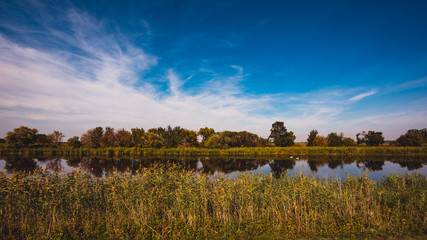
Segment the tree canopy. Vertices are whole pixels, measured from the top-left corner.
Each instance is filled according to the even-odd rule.
[[[284,122],[276,121],[276,122],[272,124],[272,127],[270,131],[271,133],[268,139],[272,139],[274,144],[277,146],[282,147],[290,146],[294,145],[294,141],[296,138],[293,132],[291,130],[289,133],[284,125]]]

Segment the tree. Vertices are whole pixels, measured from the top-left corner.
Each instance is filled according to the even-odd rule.
[[[316,136],[313,142],[313,146],[328,146],[328,139],[326,137],[322,136]]]
[[[317,135],[318,135],[318,131],[316,130],[311,130],[308,136],[307,141],[307,146],[314,146],[314,141]]]
[[[283,122],[277,121],[276,122],[272,124],[271,133],[269,137],[269,139],[273,139],[274,144],[277,146],[282,147],[295,145],[294,144],[295,137],[292,131],[288,132]]]
[[[29,145],[29,147],[36,148],[49,147],[51,145],[51,141],[47,135],[43,134],[36,134],[35,137],[35,141]]]
[[[198,130],[198,135],[202,136],[201,146],[202,145],[204,146],[206,141],[210,138],[210,136],[214,135],[215,134],[215,130],[211,128],[206,127],[204,128],[200,128],[199,132]]]
[[[116,142],[116,146],[121,147],[131,147],[132,145],[132,137],[131,133],[127,131],[124,129],[120,129],[115,132]]]
[[[401,146],[420,146],[423,144],[423,140],[422,135],[417,133],[413,131],[408,131],[406,134],[402,135],[396,140],[398,145]]]
[[[36,143],[37,139],[38,130],[36,129],[32,129],[25,126],[20,126],[22,127],[16,128],[12,131],[7,132],[5,139],[7,145],[12,148],[24,148],[31,147]]]
[[[81,141],[83,146],[92,148],[96,148],[100,147],[100,141],[103,135],[103,131],[104,132],[102,127],[97,127],[89,130],[81,136]]]
[[[148,130],[146,135],[144,143],[145,147],[152,148],[161,148],[163,145],[163,139],[159,136],[158,131],[158,129],[154,128]]]
[[[215,134],[211,135],[205,142],[205,146],[209,148],[218,148],[219,146],[219,137]]]
[[[343,138],[343,133],[338,134],[334,132],[335,133],[332,133],[328,134],[327,138],[328,142],[328,146],[343,146],[344,144]]]
[[[110,127],[105,127],[105,131],[104,131],[102,136],[99,141],[100,143],[100,147],[104,147],[102,148],[109,147],[116,147],[117,145],[116,132],[115,134],[114,128]]]
[[[359,145],[363,143],[365,143],[369,146],[379,146],[379,145],[384,143],[384,137],[382,136],[382,132],[368,131],[368,133],[367,134],[364,130],[362,133],[358,133],[356,136],[357,140],[357,144]],[[359,137],[362,136],[361,138]]]
[[[143,128],[132,128],[131,130],[133,146],[138,147],[142,147],[144,143],[145,133],[145,132]]]
[[[415,129],[411,129],[406,132],[411,132],[421,135],[423,139],[423,141],[427,143],[427,128],[423,128],[425,129],[419,129],[421,130]]]
[[[343,140],[343,145],[346,146],[355,146],[357,145],[356,140],[355,142],[352,138],[346,137],[344,137]]]
[[[48,139],[56,146],[60,146],[59,145],[62,141],[65,136],[62,132],[58,131],[55,130],[54,132],[48,135]]]
[[[180,147],[196,147],[198,144],[197,138],[197,134],[195,131],[191,130],[184,129],[180,134],[181,134],[181,140]]]
[[[80,141],[78,136],[74,136],[74,137],[68,139],[67,142],[67,146],[73,148],[80,148],[82,144]]]

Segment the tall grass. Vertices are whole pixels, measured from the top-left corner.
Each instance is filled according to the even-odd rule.
[[[222,175],[216,178],[210,178],[205,175],[179,169],[175,166],[144,169],[133,175],[111,174],[103,179],[95,178],[81,171],[76,171],[71,174],[63,175],[44,172],[36,172],[29,175],[17,174],[9,178],[0,174],[0,239],[130,239],[163,238],[174,239],[225,238],[235,239],[250,238],[309,238],[313,237],[332,238],[377,238],[417,236],[422,239],[427,232],[427,178],[423,175],[392,175],[378,182],[368,179],[366,175],[358,177],[348,176],[345,180],[333,179],[318,179],[310,175],[297,174],[292,176],[284,175],[278,178],[268,175],[244,174],[235,179],[229,179]]]
[[[53,148],[31,149],[17,149],[17,150],[5,148],[0,151],[0,155],[18,154],[19,155],[36,155],[71,156],[117,156],[115,157],[132,156],[136,157],[143,156],[151,156],[155,155],[160,156],[234,156],[289,156],[291,155],[306,156],[327,155],[332,156],[427,156],[427,147],[396,147],[392,146],[370,147],[314,147],[296,146],[294,147],[258,147],[248,148],[244,147],[240,148],[218,149],[196,148],[164,148],[160,149],[154,148]]]

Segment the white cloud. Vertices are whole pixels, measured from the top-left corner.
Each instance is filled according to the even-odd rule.
[[[375,90],[371,90],[371,91],[359,94],[349,99],[349,101],[358,101],[369,96],[376,94],[379,91]]]

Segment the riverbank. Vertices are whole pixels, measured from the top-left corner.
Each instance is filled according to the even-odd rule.
[[[245,174],[236,179],[229,179],[222,176],[212,179],[203,174],[195,174],[173,166],[144,169],[132,176],[112,174],[102,179],[96,178],[82,172],[74,172],[68,175],[51,174],[46,172],[37,172],[30,175],[19,174],[9,178],[0,173],[0,239],[50,239],[55,238],[94,239],[144,239],[151,238],[184,239],[227,238],[231,239],[252,238],[266,239],[287,238],[374,238],[381,239],[413,236],[421,239],[427,232],[426,216],[427,208],[427,180],[425,175],[392,175],[376,183],[365,176],[357,177],[348,177],[342,181],[335,179],[318,179],[300,174],[275,178],[271,175],[257,175]]]
[[[395,147],[391,146],[369,147],[306,147],[296,146],[294,147],[264,147],[242,148],[215,149],[199,148],[108,148],[51,148],[29,149],[14,149],[4,148],[0,150],[0,156],[11,155],[34,155],[65,156],[119,156],[130,156],[134,157],[151,156],[228,156],[232,157],[243,156],[255,157],[260,156],[346,156],[427,156],[427,147]]]

